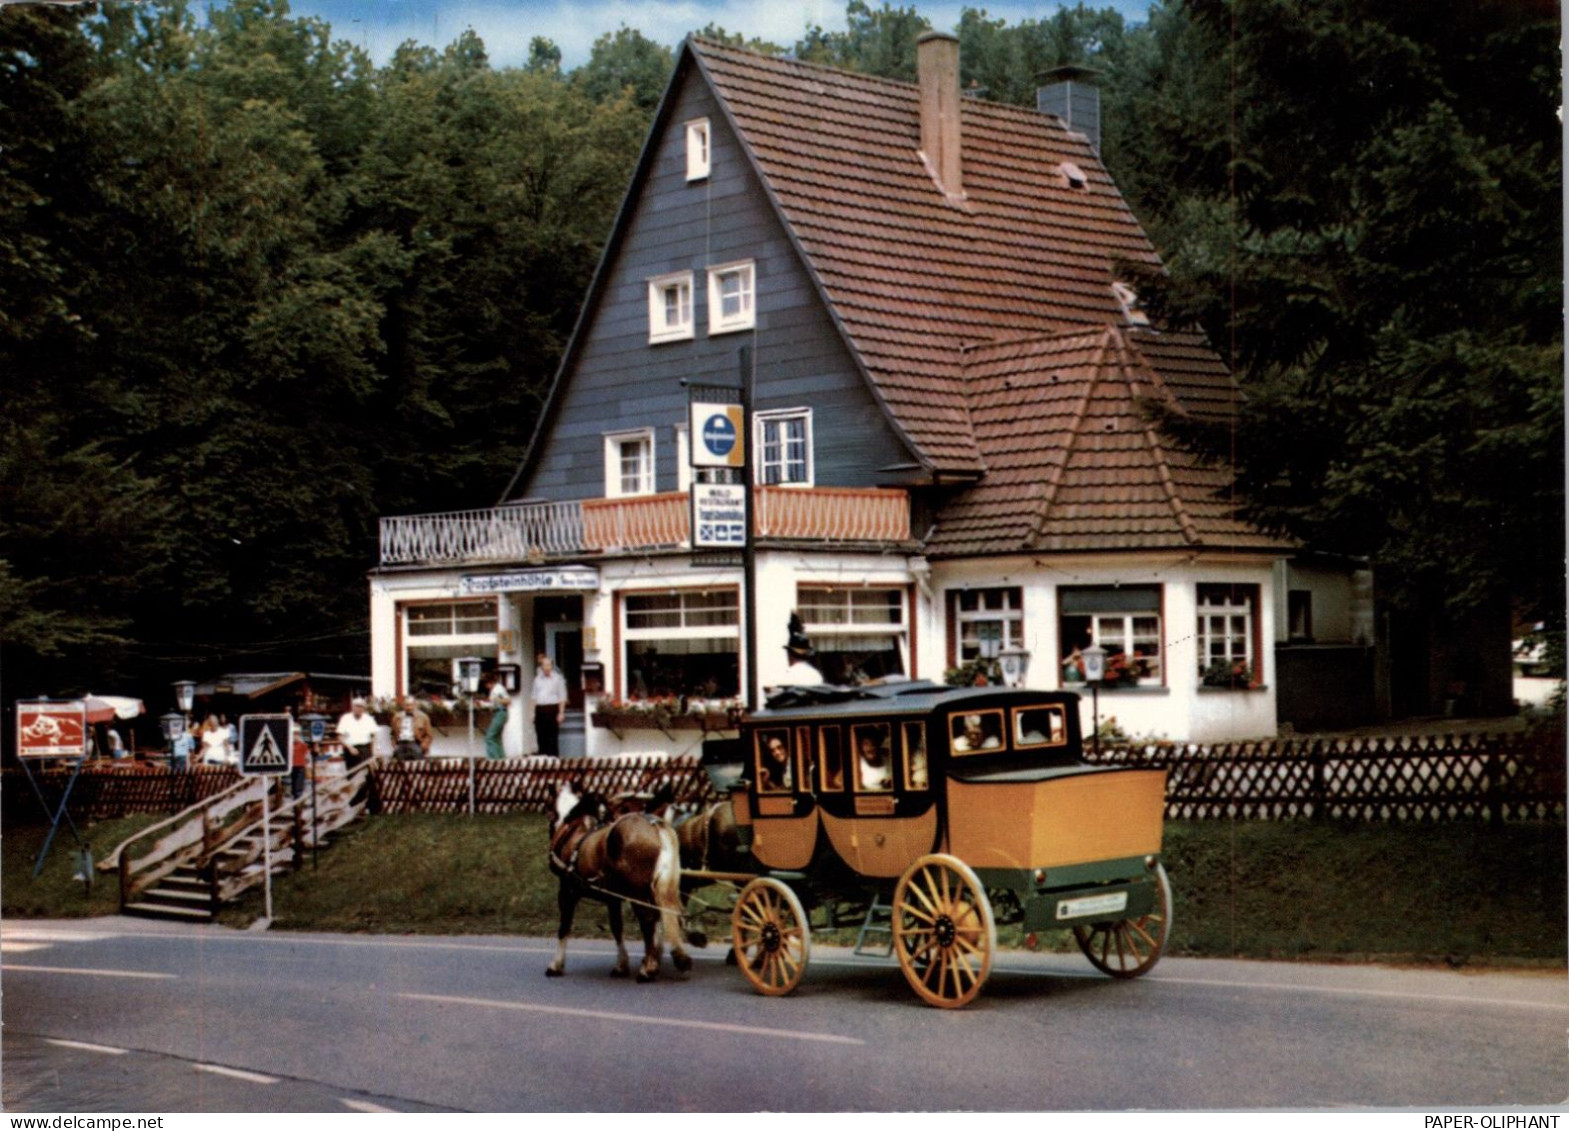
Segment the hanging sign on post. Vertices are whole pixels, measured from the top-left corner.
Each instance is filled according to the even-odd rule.
[[[18,735],[17,752],[21,759],[83,757],[87,754],[88,731],[86,702],[79,700],[69,701],[20,701],[16,703]]]
[[[690,405],[691,466],[696,467],[742,468],[745,461],[745,436],[743,430],[743,412],[740,404],[723,404],[693,400]]]

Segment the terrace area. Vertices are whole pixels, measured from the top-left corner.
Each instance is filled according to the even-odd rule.
[[[386,517],[380,519],[380,563],[384,566],[533,562],[690,548],[690,501],[684,491],[629,498],[512,504],[486,509]],[[894,488],[803,488],[761,486],[753,488],[754,537],[759,541],[879,545],[908,543],[911,539],[909,493]]]

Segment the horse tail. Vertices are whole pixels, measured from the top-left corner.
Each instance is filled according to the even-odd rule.
[[[654,903],[659,907],[665,939],[675,953],[680,954],[685,947],[681,924],[682,901],[680,887],[681,866],[680,847],[676,832],[668,823],[661,822],[656,826],[661,846],[650,887]]]

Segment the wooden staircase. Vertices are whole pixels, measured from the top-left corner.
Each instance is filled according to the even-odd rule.
[[[273,874],[298,869],[309,850],[327,847],[332,834],[360,817],[367,807],[370,763],[347,775],[323,776],[297,799],[289,799],[282,781],[260,778],[244,779],[227,790],[142,831],[117,847],[98,867],[119,873],[122,914],[194,923],[211,922],[221,907],[264,881],[269,846]],[[270,813],[264,830],[262,809],[265,795]]]

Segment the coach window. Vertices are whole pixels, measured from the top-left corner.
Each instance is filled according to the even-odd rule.
[[[844,787],[844,765],[842,745],[842,728],[837,725],[827,725],[819,729],[819,754],[818,765],[821,788],[826,791],[842,791]]]
[[[950,749],[956,754],[968,754],[1002,749],[1003,721],[1001,710],[987,710],[978,712],[956,713],[950,716]]]
[[[1064,709],[1057,706],[1014,709],[1013,714],[1014,731],[1013,736],[1016,750],[1063,745],[1066,741],[1066,726]]]
[[[855,725],[852,729],[855,751],[856,789],[863,792],[885,792],[893,789],[892,756],[890,726],[886,723]]]
[[[927,790],[929,786],[929,774],[925,724],[920,722],[906,722],[902,726],[905,752],[905,781],[907,789],[916,790]]]
[[[789,792],[793,782],[789,744],[790,735],[787,728],[761,730],[756,732],[757,762],[757,778],[759,791],[767,793]]]

